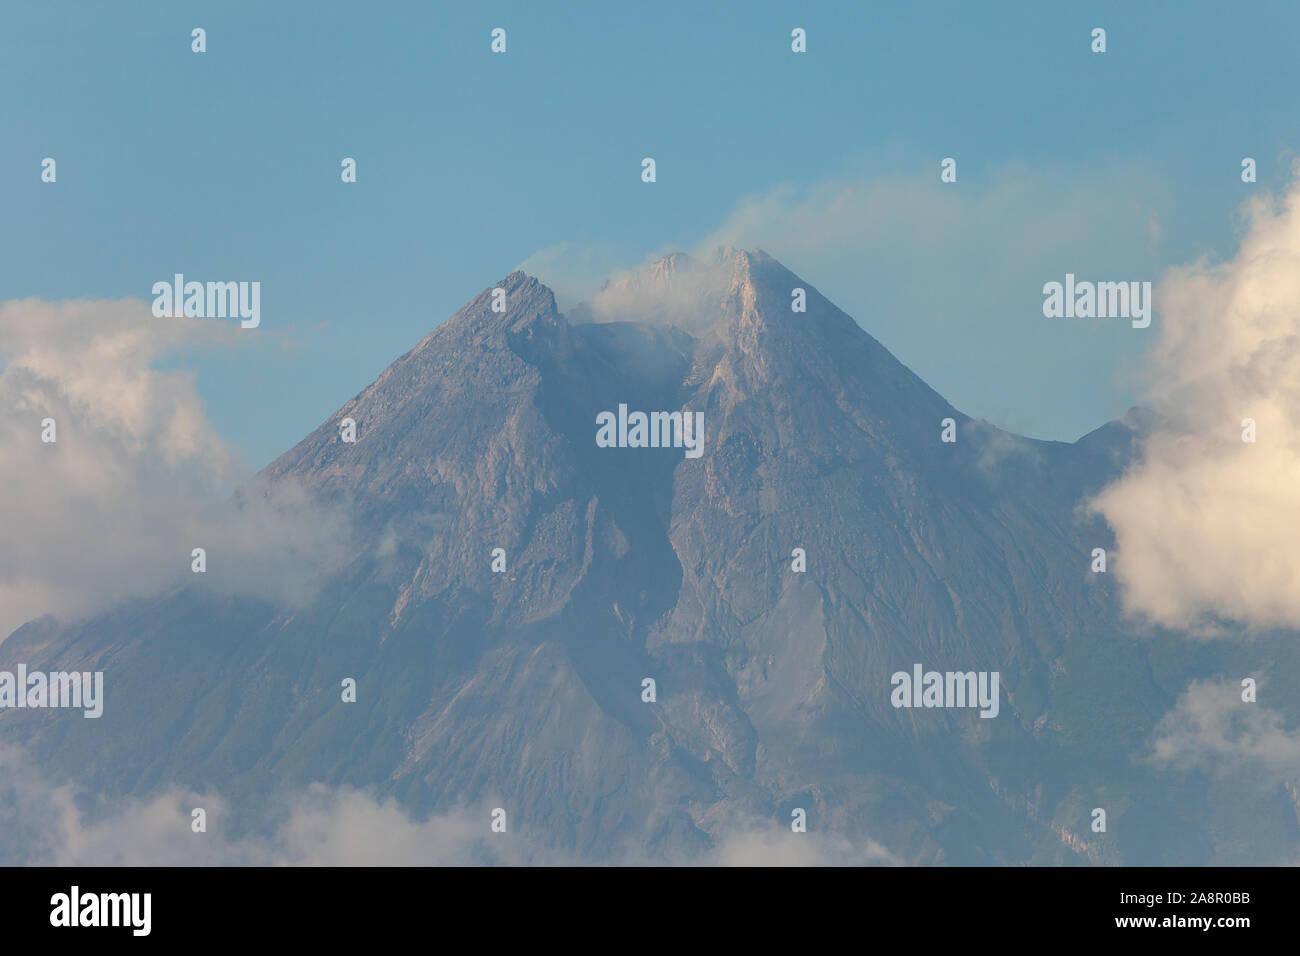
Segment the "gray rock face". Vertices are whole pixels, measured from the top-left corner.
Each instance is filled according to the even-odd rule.
[[[498,800],[537,847],[587,860],[690,859],[719,844],[743,819],[788,832],[792,808],[805,807],[812,830],[913,863],[1162,863],[1275,861],[1297,843],[1297,809],[1284,783],[1262,781],[1248,807],[1198,772],[1162,770],[1145,761],[1154,727],[1193,677],[1233,674],[1264,660],[1280,675],[1300,676],[1292,639],[1281,635],[1244,645],[1138,633],[1122,619],[1110,576],[1089,573],[1090,549],[1110,546],[1108,531],[1079,507],[1134,455],[1139,412],[1069,445],[1023,439],[964,417],[808,284],[762,253],[723,250],[709,263],[676,256],[611,286],[567,319],[546,287],[518,271],[502,281],[507,311],[495,312],[487,289],[265,471],[268,481],[294,479],[354,520],[353,561],[306,607],[291,611],[189,591],[130,605],[69,627],[36,621],[0,645],[0,666],[18,660],[105,669],[116,702],[99,722],[17,711],[0,716],[0,734],[39,750],[53,774],[88,776],[106,794],[146,794],[168,783],[221,790],[237,809],[310,781],[357,784],[397,796],[413,815]],[[972,709],[900,709],[890,705],[890,675],[921,663],[927,670],[1000,672],[1000,714],[987,720]],[[691,459],[679,448],[598,448],[598,412],[628,410],[704,412],[704,454]],[[1109,806],[1109,832],[1089,832],[1092,807]],[[340,704],[339,680],[357,678],[358,703]],[[340,440],[342,418],[357,422],[357,442]],[[791,311],[794,288],[806,289],[807,312]],[[954,419],[957,443],[939,441],[945,418]],[[640,699],[645,677],[656,680],[657,702]],[[491,571],[493,549],[504,549],[505,573]],[[794,548],[806,554],[807,572],[791,570]]]

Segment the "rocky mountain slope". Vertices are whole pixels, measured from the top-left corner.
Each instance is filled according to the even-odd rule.
[[[1193,678],[1237,673],[1254,661],[1294,675],[1293,640],[1190,642],[1177,635],[1139,633],[1122,618],[1111,576],[1090,573],[1091,549],[1111,546],[1107,529],[1080,506],[1134,455],[1141,415],[1110,424],[1071,445],[1023,439],[963,416],[811,286],[763,253],[724,250],[705,263],[677,255],[614,284],[567,317],[539,281],[517,271],[471,301],[266,470],[266,481],[296,481],[352,521],[351,560],[307,606],[288,610],[188,589],[67,626],[35,621],[0,645],[0,662],[104,669],[109,701],[99,722],[48,712],[0,713],[0,735],[41,753],[53,775],[88,779],[104,794],[146,794],[170,783],[220,790],[251,829],[267,796],[315,781],[353,784],[396,796],[414,816],[465,806],[503,806],[536,851],[591,861],[698,858],[741,824],[789,829],[792,809],[804,808],[813,831],[911,863],[1158,863],[1271,861],[1298,843],[1297,807],[1284,786],[1264,781],[1245,799],[1194,771],[1172,772],[1146,760],[1154,727]],[[890,675],[920,662],[927,670],[1000,672],[1000,713],[986,720],[973,709],[892,707]],[[627,409],[704,412],[704,450],[597,447],[597,414]],[[1107,806],[1109,831],[1091,833],[1089,812]],[[340,701],[340,679],[357,679],[357,703]],[[793,289],[806,290],[807,312],[791,311]],[[356,422],[356,442],[341,440],[342,420]],[[658,699],[642,700],[643,679],[654,679]],[[957,441],[941,442],[944,419],[952,419]]]

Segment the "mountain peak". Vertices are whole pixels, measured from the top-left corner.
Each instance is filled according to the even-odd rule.
[[[467,314],[476,315],[485,310],[489,315],[535,318],[540,315],[554,315],[556,311],[555,296],[551,289],[535,277],[516,269],[495,285],[486,289],[464,307],[454,318]],[[494,299],[498,298],[497,289],[504,293],[503,311],[493,309]]]
[[[557,329],[566,323],[557,308],[554,292],[537,278],[518,269],[482,291],[417,344],[407,356],[421,353],[438,341],[446,341],[448,337],[455,337],[467,343],[481,342],[504,333],[533,335],[532,330],[538,328]]]

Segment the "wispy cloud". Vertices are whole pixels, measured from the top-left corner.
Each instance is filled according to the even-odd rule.
[[[236,500],[230,492],[249,481],[250,474],[209,423],[190,372],[162,368],[168,358],[197,349],[227,347],[237,342],[238,325],[153,317],[147,304],[135,300],[47,302],[30,299],[0,304],[0,438],[1,522],[8,545],[0,553],[0,640],[25,621],[47,613],[66,618],[88,613],[121,598],[148,595],[184,582],[281,600],[301,599],[318,573],[340,558],[347,527],[338,518],[318,513],[300,491],[286,484],[272,489],[249,484]],[[191,573],[191,551],[201,546],[207,553],[207,574]],[[57,442],[42,442],[45,419],[53,419]]]
[[[1153,763],[1177,769],[1199,768],[1230,777],[1237,777],[1248,764],[1252,775],[1263,769],[1273,778],[1293,777],[1300,773],[1300,728],[1287,728],[1282,714],[1257,702],[1242,702],[1240,687],[1231,681],[1197,681],[1188,687],[1172,710],[1162,718],[1155,730],[1151,759]]]

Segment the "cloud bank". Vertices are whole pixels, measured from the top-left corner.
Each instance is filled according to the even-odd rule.
[[[259,487],[208,422],[191,373],[160,368],[171,357],[196,349],[233,345],[240,331],[234,323],[154,318],[147,304],[134,300],[50,302],[30,299],[0,303],[0,445],[6,451],[0,458],[0,522],[7,545],[0,552],[0,641],[23,623],[44,614],[74,619],[122,598],[144,596],[186,583],[288,602],[307,596],[319,574],[341,559],[346,530],[340,519],[316,512],[301,491],[288,485]],[[207,573],[191,572],[191,551],[201,546],[207,553]],[[46,419],[53,419],[55,443],[42,441]]]
[[[1140,461],[1092,502],[1114,530],[1118,552],[1114,563],[1128,611],[1165,626],[1207,633],[1220,631],[1225,620],[1255,628],[1300,627],[1300,387],[1300,186],[1298,182],[1282,199],[1260,198],[1247,205],[1247,229],[1235,258],[1221,264],[1197,263],[1169,272],[1156,289],[1158,339],[1148,359],[1148,404],[1161,416]],[[1243,441],[1248,418],[1254,423],[1256,441]]]
[[[490,830],[492,804],[437,813],[424,820],[413,819],[392,798],[378,798],[363,790],[317,784],[273,800],[267,826],[256,834],[234,837],[224,833],[230,805],[218,795],[173,788],[149,798],[131,798],[109,805],[73,784],[52,785],[22,748],[0,744],[0,865],[107,866],[360,866],[581,865],[589,860],[534,845],[516,826],[497,834]],[[892,865],[898,861],[882,846],[868,839],[861,844],[833,834],[795,834],[779,823],[742,818],[717,837],[714,850],[698,858],[665,861],[648,859],[631,843],[610,860],[617,865],[681,864],[728,866]],[[206,832],[194,833],[192,812],[197,807],[206,812]]]

